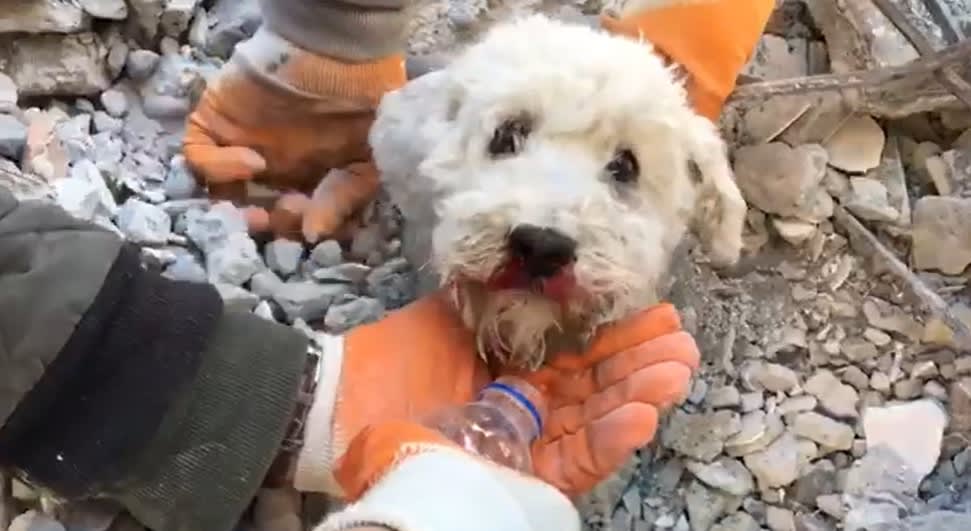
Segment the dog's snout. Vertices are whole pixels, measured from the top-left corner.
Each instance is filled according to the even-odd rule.
[[[554,275],[562,268],[575,260],[577,243],[574,239],[555,229],[526,224],[515,227],[510,233],[508,244],[512,255],[521,260],[527,272],[533,277],[549,277]]]

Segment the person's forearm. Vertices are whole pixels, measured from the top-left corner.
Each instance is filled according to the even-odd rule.
[[[224,311],[220,296],[211,285],[173,281],[142,267],[139,250],[102,228],[74,218],[58,206],[41,202],[19,202],[0,186],[0,342],[9,349],[0,358],[0,386],[10,392],[0,393],[0,468],[16,470],[24,479],[63,498],[107,497],[121,502],[142,524],[153,529],[202,529],[224,531],[231,529],[259,487],[280,446],[294,409],[299,381],[307,361],[307,338],[300,332],[250,314]]]
[[[305,50],[348,62],[369,62],[389,56],[403,53],[406,37],[406,29],[412,0],[260,0],[264,23],[267,27]]]

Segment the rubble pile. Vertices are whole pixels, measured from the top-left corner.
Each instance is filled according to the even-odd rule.
[[[677,261],[671,295],[703,349],[705,365],[685,403],[670,414],[656,442],[580,503],[589,528],[623,531],[971,530],[971,294],[967,270],[971,257],[971,114],[948,76],[968,76],[958,64],[949,73],[907,77],[890,86],[867,86],[841,91],[801,92],[729,104],[722,125],[731,146],[736,179],[750,206],[744,259],[734,270],[715,272],[690,248]],[[229,203],[210,204],[191,176],[179,151],[184,118],[236,45],[260,26],[255,0],[13,0],[0,15],[0,183],[20,197],[48,199],[143,246],[146,263],[172,278],[214,284],[228,304],[307,331],[313,326],[336,332],[376,319],[416,297],[416,274],[400,254],[401,221],[392,207],[379,200],[367,215],[368,225],[348,245],[328,240],[310,248],[289,240],[255,241],[246,232],[240,212]],[[926,41],[918,45],[879,9],[887,1],[785,0],[779,6],[744,77],[747,83],[905,66],[957,41],[971,28],[971,3],[961,0],[935,2],[891,1]],[[508,1],[425,2],[414,20],[409,51],[419,58],[449,54],[496,20],[523,11],[542,10],[567,19],[585,20],[616,3]],[[19,514],[10,531],[139,529],[131,519],[97,503],[49,508],[38,495],[15,481],[13,494]],[[298,505],[286,491],[264,491],[256,502],[256,527],[299,529]]]

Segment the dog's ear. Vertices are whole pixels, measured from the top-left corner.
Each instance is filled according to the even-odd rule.
[[[429,208],[435,186],[419,169],[440,146],[448,130],[448,125],[454,113],[454,103],[448,96],[447,69],[427,73],[396,90],[388,93],[382,99],[369,134],[369,140],[375,164],[381,175],[382,183],[392,200],[406,217],[416,216]]]
[[[714,125],[706,118],[696,115],[692,119],[692,127],[688,127],[691,161],[695,167],[690,169],[696,173],[698,190],[695,214],[692,227],[704,246],[709,257],[716,266],[733,266],[739,258],[742,246],[742,236],[747,210],[747,205],[737,185],[728,159],[726,146]]]

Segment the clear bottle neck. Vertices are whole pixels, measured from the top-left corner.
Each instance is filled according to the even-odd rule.
[[[486,386],[480,394],[480,400],[487,402],[501,409],[506,417],[516,428],[526,441],[532,442],[542,434],[547,412],[546,402],[542,394],[534,387],[522,379],[510,377],[503,377]]]

